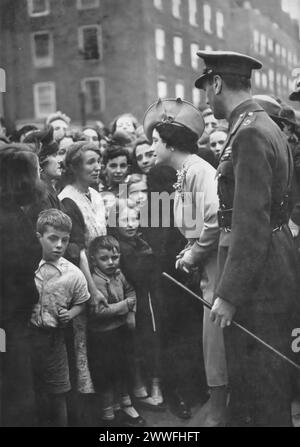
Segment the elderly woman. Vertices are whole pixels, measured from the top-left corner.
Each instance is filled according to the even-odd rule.
[[[107,304],[105,299],[97,289],[92,278],[88,262],[86,251],[90,242],[96,237],[106,234],[105,208],[103,202],[99,193],[91,187],[98,182],[100,170],[100,158],[99,149],[93,144],[85,141],[74,143],[69,149],[65,161],[65,167],[66,185],[59,195],[59,198],[62,202],[65,211],[72,219],[72,229],[68,251],[68,258],[81,269],[87,280],[92,302],[101,302]],[[75,348],[78,372],[78,390],[83,393],[93,392],[93,387],[87,363],[86,346],[86,324],[84,316],[79,316],[74,320]]]
[[[156,153],[157,163],[167,165],[174,168],[177,172],[177,179],[174,206],[175,223],[188,241],[186,248],[178,255],[177,268],[189,273],[194,267],[201,266],[203,270],[201,285],[204,299],[212,304],[217,269],[216,260],[219,231],[217,217],[218,203],[216,173],[215,169],[197,155],[197,142],[204,130],[204,123],[201,113],[191,104],[180,99],[160,100],[149,107],[144,118],[144,130],[148,139],[153,141],[152,146]],[[208,312],[205,308],[203,327],[203,345],[206,376],[211,395],[206,425],[213,426],[224,423],[227,392],[226,388],[228,383],[223,336],[222,330],[211,323]]]
[[[38,300],[38,295],[34,281],[34,273],[39,261],[39,250],[35,251],[36,246],[34,228],[24,213],[23,207],[31,204],[37,197],[39,191],[38,164],[37,156],[24,144],[5,145],[0,152],[0,307],[1,351],[5,346],[5,353],[1,353],[0,388],[1,403],[0,414],[0,425],[12,427],[29,426],[34,426],[34,398],[30,356],[30,349],[28,329],[28,323],[33,306]]]

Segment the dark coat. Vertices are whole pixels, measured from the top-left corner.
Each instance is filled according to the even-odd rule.
[[[34,273],[39,261],[39,252],[36,252],[35,235],[32,225],[20,208],[16,206],[0,206],[0,327],[6,331],[6,352],[0,354],[1,362],[1,406],[3,411],[1,425],[8,426],[32,426],[34,422],[34,399],[28,336],[28,323],[32,310],[33,305],[38,301],[38,294],[34,281]]]
[[[231,231],[221,230],[218,261],[219,267],[219,278],[217,283],[216,296],[223,298],[238,308],[234,318],[267,342],[291,357],[291,330],[294,326],[293,316],[299,316],[297,273],[297,257],[291,234],[286,224],[289,218],[288,207],[280,206],[291,187],[293,171],[293,165],[291,153],[287,140],[279,128],[254,101],[248,100],[241,104],[232,112],[229,122],[229,134],[222,153],[218,170],[220,204],[222,209],[232,209]],[[287,365],[248,336],[232,326],[224,331],[230,382],[232,387],[231,402],[232,416],[239,420],[238,425],[250,424],[255,426],[290,425],[290,383]]]

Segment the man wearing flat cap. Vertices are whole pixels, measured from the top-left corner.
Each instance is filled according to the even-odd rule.
[[[229,135],[220,156],[220,162],[217,172],[218,181],[220,237],[218,259],[219,270],[214,304],[211,313],[212,320],[225,329],[224,333],[231,391],[229,424],[233,426],[291,426],[290,405],[290,372],[287,365],[255,340],[231,324],[233,318],[284,354],[292,356],[291,345],[292,316],[296,311],[297,280],[296,255],[288,225],[289,217],[288,197],[291,187],[293,168],[291,153],[283,133],[262,108],[251,98],[251,70],[262,68],[262,64],[256,59],[239,53],[211,51],[199,51],[198,56],[204,60],[205,66],[204,72],[195,83],[196,87],[205,90],[207,99],[217,119],[227,119],[229,123]]]

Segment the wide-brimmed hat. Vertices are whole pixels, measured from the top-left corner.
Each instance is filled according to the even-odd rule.
[[[170,98],[168,99],[160,99],[149,107],[146,112],[144,118],[143,123],[145,135],[149,141],[152,141],[152,134],[153,130],[158,124],[163,123],[172,125],[188,129],[200,138],[204,130],[205,124],[201,112],[190,102],[177,98]]]

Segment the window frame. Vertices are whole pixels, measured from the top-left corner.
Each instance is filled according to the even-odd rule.
[[[196,27],[198,26],[197,16],[198,14],[198,9],[197,0],[189,0],[188,6],[189,10],[189,24]]]
[[[176,35],[173,38],[173,47],[174,59],[174,63],[176,67],[181,67],[183,64],[183,40],[182,36]],[[179,52],[175,51],[176,46],[175,42],[177,41],[177,42],[181,42],[181,52]],[[179,56],[180,54],[180,63],[177,63],[176,56]]]
[[[160,27],[156,28],[155,29],[155,34],[154,38],[155,42],[155,55],[157,60],[160,61],[164,61],[165,59],[166,54],[165,50],[166,44],[166,34],[164,29]],[[163,43],[159,42],[159,39],[157,38],[158,34],[158,32],[162,32],[163,39]],[[162,57],[158,57],[159,51],[157,51],[161,49],[162,49]]]
[[[41,12],[34,13],[33,10],[33,4],[34,0],[27,0],[27,7],[28,15],[31,17],[38,17],[45,16],[50,14],[50,0],[45,0],[46,7],[45,11]]]
[[[182,17],[182,0],[172,0],[172,17],[176,19],[181,19]],[[177,7],[179,8],[175,10],[175,5],[175,1],[179,3],[176,4],[176,8]],[[178,15],[177,15],[173,12],[178,11]]]
[[[222,11],[218,10],[216,12],[216,34],[219,39],[224,39],[224,32],[225,26],[224,13]],[[222,16],[222,27],[220,28],[220,24],[219,24],[218,20],[218,16],[220,19]],[[223,31],[219,34],[220,29]]]
[[[175,85],[174,89],[175,87],[175,95],[176,99],[179,98],[183,99],[184,101],[185,97],[185,85],[183,81],[176,81]],[[179,87],[183,89],[183,95],[178,95],[176,90],[177,90],[178,86]]]
[[[102,33],[102,29],[101,25],[97,24],[88,24],[90,25],[85,25],[79,26],[78,31],[78,47],[83,56],[85,61],[102,61],[103,59],[103,44]],[[97,37],[98,49],[99,57],[97,58],[85,58],[84,55],[84,30],[87,29],[91,29],[96,27],[97,31]]]
[[[166,79],[162,78],[159,78],[157,81],[157,94],[158,98],[163,99],[167,98],[168,96],[168,91],[169,87]],[[160,96],[159,89],[159,84],[161,84],[162,82],[165,86],[165,94],[164,96]]]
[[[208,3],[204,3],[203,6],[203,28],[206,33],[211,34],[213,33],[212,28],[212,8],[210,4]],[[209,11],[209,21],[208,23],[205,11]],[[208,28],[205,26],[209,23],[209,28]]]
[[[192,68],[196,71],[198,71],[199,67],[199,57],[197,56],[197,52],[198,52],[200,48],[199,49],[199,44],[192,42],[190,45],[190,50],[191,64]],[[197,51],[194,51],[193,48],[194,46],[195,50],[197,46]],[[194,61],[195,63],[195,64],[193,63]]]
[[[57,109],[56,90],[56,86],[55,82],[51,81],[47,81],[43,82],[40,82],[33,84],[33,90],[34,110],[35,118],[38,119],[42,119],[46,118],[49,114],[54,113]],[[39,97],[38,92],[40,87],[45,85],[50,86],[54,89],[52,90],[54,102],[53,100],[54,105],[53,110],[49,111],[45,114],[40,112],[40,105],[38,99]]]

